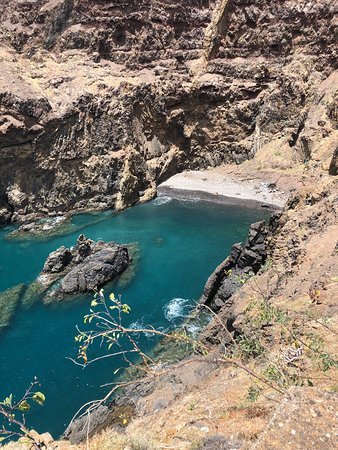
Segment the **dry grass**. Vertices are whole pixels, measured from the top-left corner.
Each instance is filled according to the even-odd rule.
[[[142,437],[128,436],[124,434],[119,433],[112,429],[106,429],[91,439],[89,447],[90,450],[156,450],[156,447],[148,440]],[[75,447],[79,450],[87,450],[87,445],[83,443],[83,445]]]

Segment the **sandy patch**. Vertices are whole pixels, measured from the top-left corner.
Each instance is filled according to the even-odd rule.
[[[260,179],[244,180],[226,173],[225,174],[219,169],[214,169],[199,171],[187,171],[177,174],[158,186],[158,195],[162,196],[166,195],[175,198],[182,198],[207,200],[225,204],[238,204],[246,206],[266,206],[276,208],[282,208],[285,204],[289,195],[288,191],[282,191],[269,179]]]

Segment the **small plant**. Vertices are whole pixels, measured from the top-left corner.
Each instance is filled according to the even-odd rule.
[[[259,271],[259,273],[264,273],[268,271],[272,266],[272,262],[271,259],[267,259],[263,265],[261,267]]]
[[[257,385],[251,385],[248,389],[247,396],[247,400],[251,402],[256,402],[258,399],[262,390],[262,388]]]
[[[196,401],[194,400],[192,400],[189,405],[189,407],[188,407],[190,411],[191,411],[195,410],[196,406]]]
[[[236,279],[240,284],[244,284],[253,276],[253,272],[248,272],[250,273],[246,273],[238,274],[236,275]]]
[[[294,364],[290,365],[279,359],[277,359],[269,364],[264,373],[267,378],[273,382],[281,386],[286,388],[292,386],[303,386],[305,379],[302,375],[302,368]],[[310,381],[307,385],[311,385],[311,380],[307,380]]]
[[[251,357],[255,358],[262,354],[264,351],[264,349],[258,337],[254,335],[249,337],[250,336],[241,335],[243,336],[239,336],[236,340],[237,346],[237,348],[242,358],[247,359]]]
[[[307,335],[306,333],[306,338],[307,344],[310,350],[311,350],[315,353],[321,353],[324,347],[324,343],[323,338],[313,333],[308,333]]]
[[[328,354],[327,353],[323,353],[320,355],[322,366],[323,371],[325,372],[332,368],[332,367],[337,368],[338,368],[338,361],[333,358]]]
[[[281,324],[285,324],[288,319],[287,313],[272,305],[270,303],[263,300],[253,302],[248,308],[247,311],[249,318],[250,323],[259,328],[276,323]]]
[[[0,444],[6,440],[13,438],[25,438],[26,442],[31,444],[33,449],[40,449],[41,447],[40,443],[36,441],[34,437],[32,437],[29,430],[26,425],[25,413],[30,410],[32,402],[42,406],[45,401],[45,397],[43,393],[34,389],[38,384],[38,380],[36,378],[30,385],[21,399],[15,402],[12,393],[0,403],[0,416],[2,416],[2,422],[0,430]]]

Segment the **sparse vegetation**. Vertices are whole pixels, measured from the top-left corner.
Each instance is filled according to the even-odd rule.
[[[261,355],[264,351],[263,347],[258,336],[259,335],[250,335],[252,336],[240,335],[236,340],[237,348],[235,349],[234,354],[247,361],[250,357],[255,358]]]
[[[247,396],[247,400],[251,402],[256,402],[258,399],[260,395],[262,389],[260,386],[256,385],[251,385],[248,389]]]
[[[0,445],[6,441],[13,438],[20,438],[21,442],[30,444],[32,449],[40,449],[41,447],[39,443],[27,427],[25,414],[30,410],[32,403],[35,403],[41,406],[45,403],[45,397],[43,393],[39,391],[35,391],[36,386],[39,384],[36,378],[30,385],[24,394],[19,400],[15,400],[12,394],[11,394],[0,403],[0,418],[2,421],[0,431]]]

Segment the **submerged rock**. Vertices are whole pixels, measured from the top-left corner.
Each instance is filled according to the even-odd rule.
[[[0,293],[0,330],[8,326],[18,304],[22,293],[24,288],[24,284],[19,284],[21,285],[16,286],[5,291]]]
[[[120,245],[113,242],[93,241],[87,238],[83,235],[80,235],[77,241],[77,245],[70,249],[63,246],[50,254],[45,263],[39,278],[40,283],[48,287],[59,282],[56,288],[49,293],[50,297],[62,298],[67,295],[80,294],[95,291],[119,275],[127,268],[131,261],[126,245]]]
[[[34,238],[39,239],[47,239],[53,236],[61,235],[72,230],[74,227],[70,219],[69,215],[57,215],[46,218],[38,218],[37,215],[32,214],[29,221],[22,224],[18,228],[7,235],[6,239],[16,240],[20,241]]]
[[[48,288],[48,287],[43,284],[37,280],[36,280],[28,286],[28,287],[24,293],[21,300],[21,304],[23,308],[28,309],[34,305],[37,301],[41,300],[41,299],[46,292]]]

